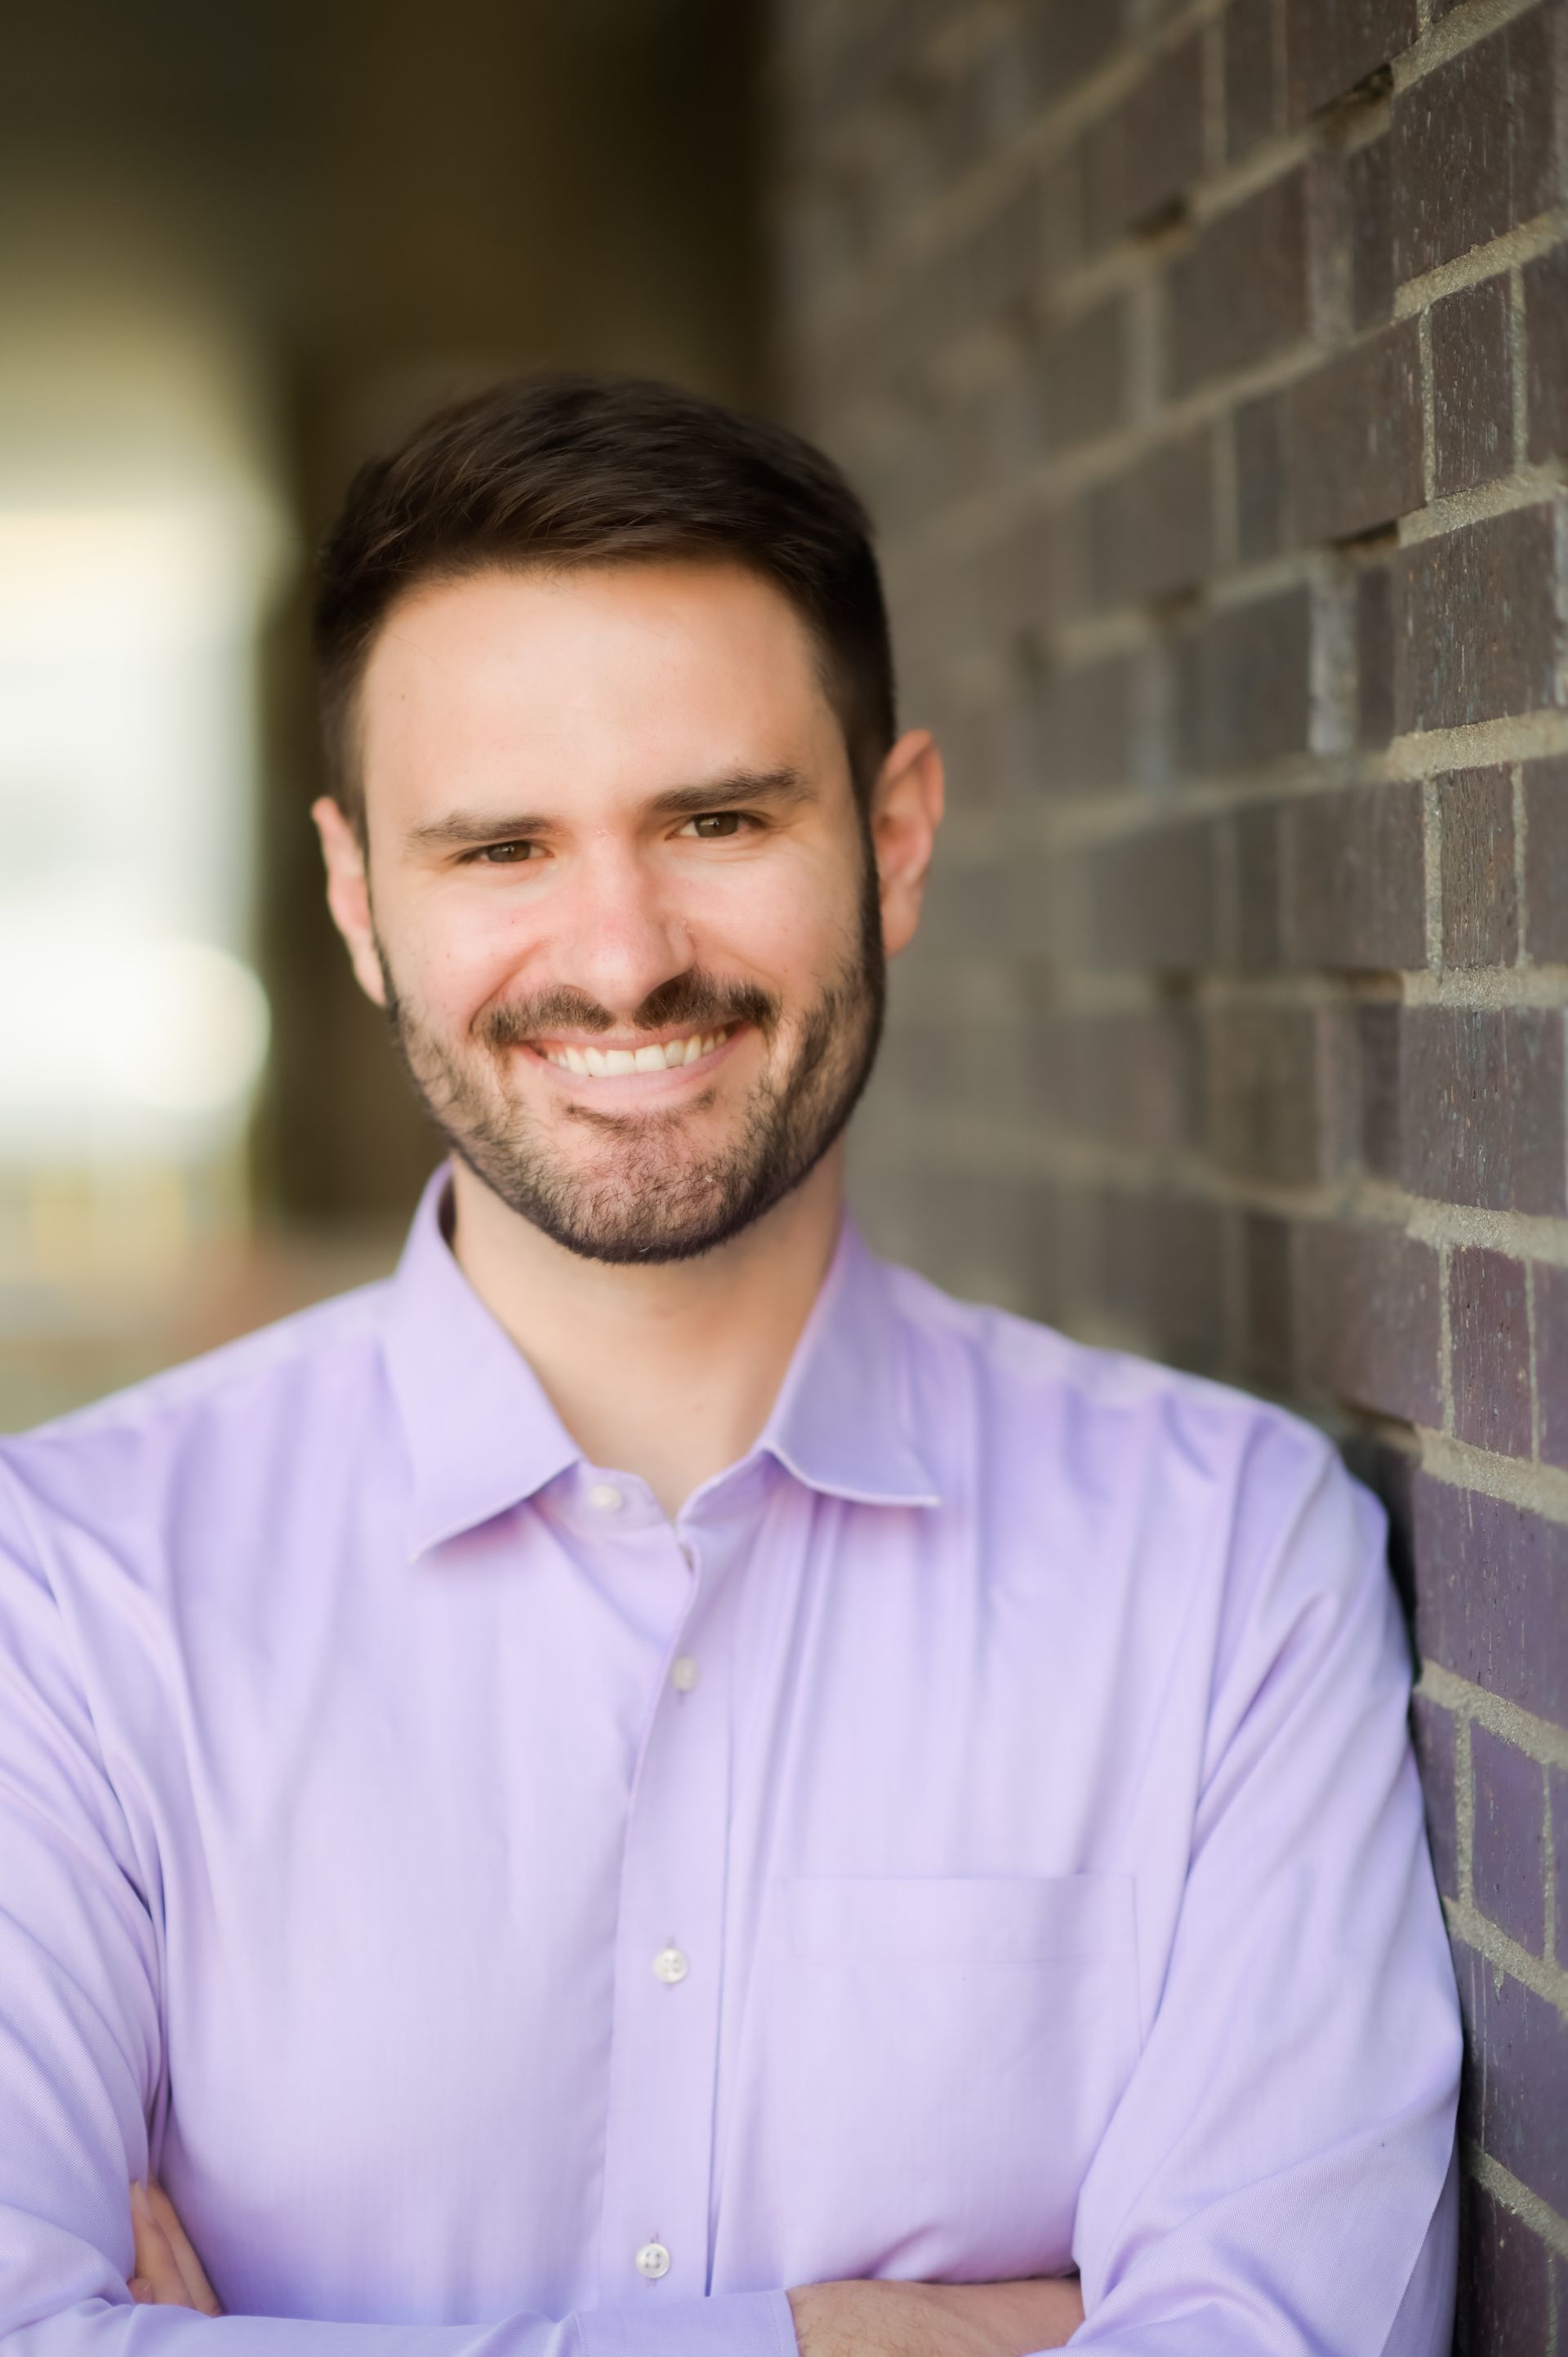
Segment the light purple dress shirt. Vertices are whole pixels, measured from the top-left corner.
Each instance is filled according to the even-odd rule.
[[[668,1521],[639,1479],[586,1462],[447,1250],[436,1174],[397,1275],[0,1448],[0,2334],[35,2357],[792,2357],[786,2286],[843,2276],[983,2280],[1080,2269],[1088,2319],[1075,2344],[1121,2357],[1440,2357],[1452,2298],[1457,2008],[1404,1724],[1410,1672],[1375,1505],[1313,1429],[1244,1397],[945,1297],[845,1234],[762,1438]],[[132,2304],[129,2178],[161,2174],[229,2316]]]

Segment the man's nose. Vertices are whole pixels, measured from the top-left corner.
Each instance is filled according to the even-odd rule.
[[[555,981],[582,991],[617,1017],[630,1017],[656,989],[695,963],[695,944],[688,916],[676,906],[669,887],[631,847],[598,845],[582,859],[571,890],[556,907],[562,924],[554,947]]]

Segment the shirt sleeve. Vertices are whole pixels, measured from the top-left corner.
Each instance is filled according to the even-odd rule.
[[[27,1553],[0,1472],[0,2343],[18,2357],[797,2357],[790,2309],[781,2291],[577,2313],[559,2319],[521,2312],[481,2327],[367,2324],[237,2315],[213,2319],[179,2308],[136,2305],[125,2284],[134,2254],[127,2188],[148,2170],[148,2130],[163,2074],[154,1862],[142,1858],[100,1749],[54,1596]]]
[[[1082,2186],[1075,2241],[1087,2314],[1072,2345],[1101,2357],[1446,2357],[1455,2266],[1454,2143],[1460,2046],[1456,1996],[1407,1728],[1411,1656],[1386,1564],[1382,1512],[1325,1444],[1320,1453],[1283,1420],[1262,1435],[1239,1491],[1189,1867],[1164,1983],[1141,2057]]]

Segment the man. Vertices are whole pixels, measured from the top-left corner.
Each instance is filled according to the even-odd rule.
[[[1374,1507],[1313,1431],[1247,1399],[952,1301],[871,1257],[842,1213],[842,1137],[878,1039],[885,961],[914,934],[943,787],[930,736],[897,732],[883,605],[863,514],[835,470],[795,437],[663,387],[573,379],[503,389],[439,417],[358,479],[325,557],[317,621],[333,794],[317,806],[335,920],[453,1155],[424,1196],[398,1275],[4,1449],[3,2220],[5,2321],[33,2357],[221,2345],[259,2356],[517,2357],[1013,2357],[1067,2339],[1117,2357],[1442,2351],[1452,2301],[1456,2009],[1404,1725],[1409,1671]]]

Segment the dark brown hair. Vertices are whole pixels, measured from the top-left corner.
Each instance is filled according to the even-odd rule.
[[[895,732],[894,680],[885,605],[865,511],[844,478],[822,454],[793,432],[667,383],[620,377],[560,374],[505,382],[432,414],[399,447],[360,468],[321,553],[314,622],[330,788],[345,814],[362,825],[362,793],[354,741],[355,696],[375,635],[393,605],[415,587],[494,568],[557,567],[674,558],[739,563],[778,586],[805,622],[818,651],[825,686],[844,731],[853,778],[863,806]]]

